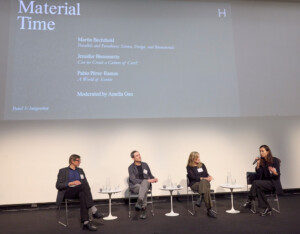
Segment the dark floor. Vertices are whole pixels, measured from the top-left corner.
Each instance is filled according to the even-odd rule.
[[[153,218],[149,211],[147,220],[141,220],[134,218],[128,219],[128,207],[124,204],[113,204],[111,213],[119,218],[111,221],[99,220],[95,220],[94,223],[98,228],[98,233],[155,234],[191,233],[258,233],[273,234],[277,233],[290,234],[300,233],[300,221],[299,217],[300,211],[300,195],[288,195],[279,198],[281,211],[280,214],[273,212],[272,216],[265,217],[261,217],[257,214],[253,214],[246,210],[242,210],[240,214],[229,214],[225,211],[231,208],[230,198],[227,196],[217,198],[218,215],[217,219],[213,219],[206,216],[206,209],[203,207],[197,209],[197,214],[193,217],[187,212],[186,205],[186,201],[182,199],[174,200],[174,211],[181,214],[176,217],[168,217],[164,215],[170,211],[170,205],[169,201],[161,202],[161,201],[154,203],[155,215]],[[69,227],[64,227],[57,223],[57,209],[52,209],[21,211],[0,211],[0,233],[40,233],[88,233],[88,231],[82,231],[79,219],[79,208],[76,207],[70,208],[69,219]],[[246,197],[237,195],[235,198],[235,208],[238,209],[240,204]],[[108,212],[108,206],[97,206],[102,212]]]

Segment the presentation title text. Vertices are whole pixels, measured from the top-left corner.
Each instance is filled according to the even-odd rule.
[[[24,30],[47,31],[53,31],[56,25],[54,21],[36,20],[27,14],[36,15],[54,15],[75,16],[80,16],[80,3],[76,3],[75,5],[69,5],[67,1],[62,5],[49,5],[48,3],[42,4],[38,4],[34,1],[26,2],[22,0],[19,0],[18,10],[18,14],[23,14],[17,16],[17,20],[20,26],[20,30]]]

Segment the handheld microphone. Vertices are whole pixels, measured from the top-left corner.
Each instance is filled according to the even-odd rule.
[[[259,160],[262,158],[259,156],[257,156],[259,157],[255,159],[253,163],[253,165]]]

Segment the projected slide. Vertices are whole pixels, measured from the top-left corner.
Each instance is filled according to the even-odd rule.
[[[234,52],[231,12],[230,5],[224,3],[154,1],[95,1],[91,0],[65,1],[40,1],[14,0],[11,7],[10,28],[9,63],[6,87],[5,119],[79,119],[124,118],[161,118],[239,116],[239,101]]]

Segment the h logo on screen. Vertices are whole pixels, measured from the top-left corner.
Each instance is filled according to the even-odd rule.
[[[224,8],[225,9],[220,9],[219,7],[218,12],[218,17],[221,18],[225,18],[226,16],[226,9]]]

